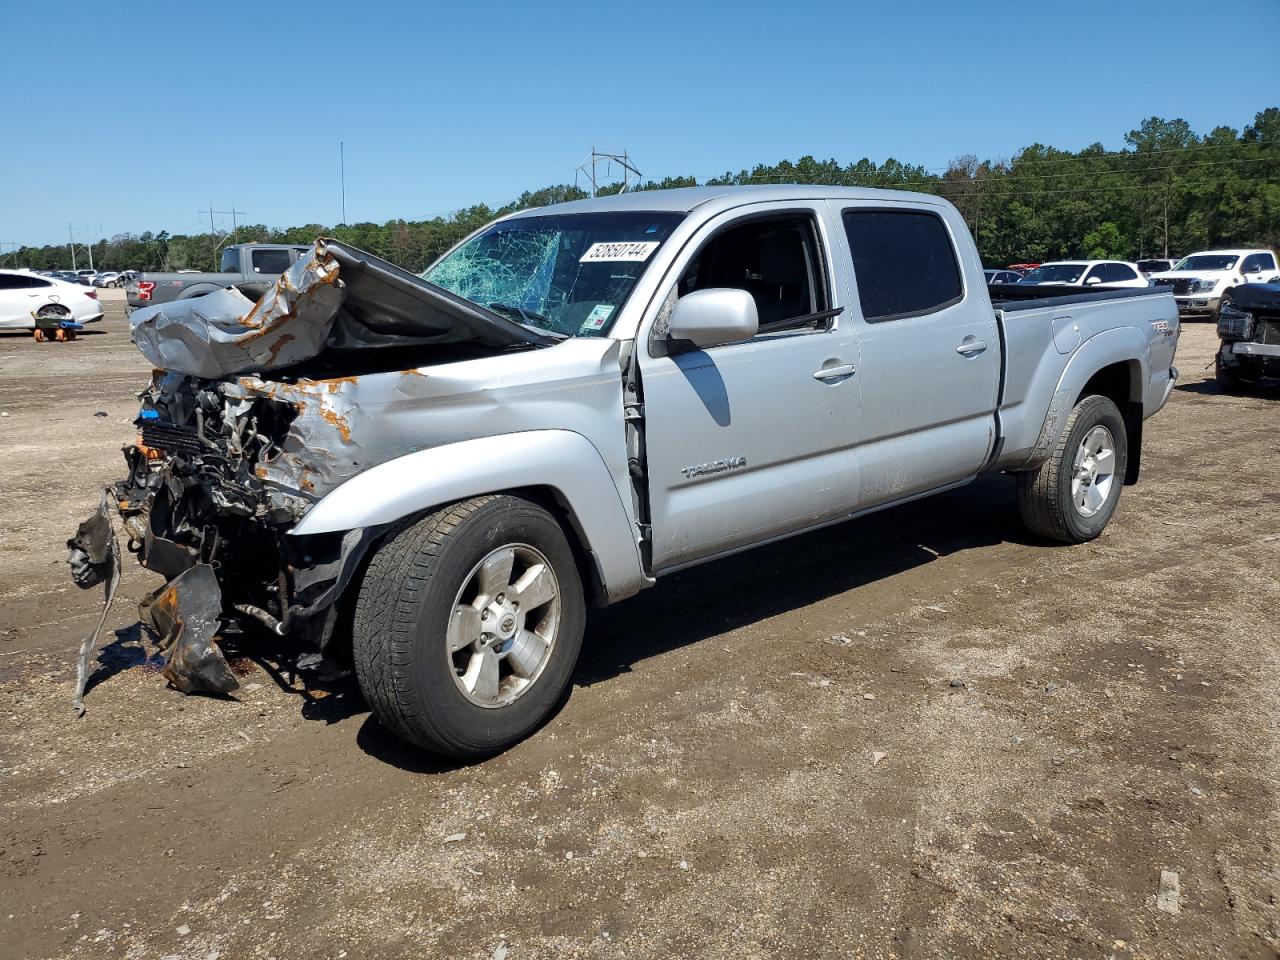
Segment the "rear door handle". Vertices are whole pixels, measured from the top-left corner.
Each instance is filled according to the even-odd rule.
[[[837,366],[825,367],[813,373],[813,376],[815,380],[826,381],[837,380],[854,375],[856,371],[852,364],[842,364]]]
[[[981,340],[977,340],[970,337],[965,339],[962,343],[955,348],[956,352],[962,355],[969,356],[974,356],[984,352],[987,348],[987,343]]]

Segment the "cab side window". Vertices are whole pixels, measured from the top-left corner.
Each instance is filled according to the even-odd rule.
[[[852,209],[843,212],[843,221],[851,250],[862,313],[866,322],[882,322],[932,313],[959,302],[964,295],[958,260],[945,226],[939,215],[926,211]]]
[[[681,275],[677,290],[679,297],[697,290],[715,288],[741,289],[751,294],[756,304],[761,335],[787,329],[826,329],[829,324],[827,288],[814,223],[809,215],[765,216],[730,227],[713,236],[700,250]]]

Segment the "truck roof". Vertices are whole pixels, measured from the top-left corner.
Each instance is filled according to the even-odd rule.
[[[833,200],[930,201],[945,205],[945,200],[937,196],[905,191],[843,186],[780,184],[689,187],[638,191],[567,202],[512,213],[511,218],[543,215],[553,212],[557,214],[615,211],[653,211],[686,213],[710,203],[725,208],[750,203],[796,200]]]

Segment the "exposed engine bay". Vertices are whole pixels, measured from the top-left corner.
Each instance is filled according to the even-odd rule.
[[[252,623],[309,651],[295,666],[323,666],[339,615],[339,600],[380,529],[374,527],[305,537],[287,534],[314,502],[361,470],[405,451],[381,437],[373,446],[352,427],[361,414],[352,387],[361,375],[553,343],[558,339],[509,320],[380,260],[334,241],[320,240],[255,305],[232,287],[198,298],[137,310],[130,319],[134,341],[157,368],[140,398],[136,440],[124,448],[127,476],[105,490],[100,506],[68,542],[73,579],[82,588],[105,584],[103,618],[82,646],[76,698],[80,710],[88,664],[120,576],[119,542],[168,582],[141,601],[140,617],[154,629],[166,658],[163,674],[178,690],[226,693],[239,685],[216,641],[225,623]]]
[[[1247,382],[1280,377],[1280,284],[1246,284],[1235,289],[1232,304],[1222,306],[1218,321],[1218,335],[1222,342],[1218,356],[1219,371],[1232,379]]]

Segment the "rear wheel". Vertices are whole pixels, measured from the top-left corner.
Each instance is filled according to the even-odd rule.
[[[1068,543],[1080,543],[1096,538],[1107,525],[1118,503],[1127,465],[1127,432],[1123,418],[1113,401],[1103,396],[1093,395],[1081,400],[1072,411],[1050,457],[1036,470],[1017,474],[1017,500],[1022,519],[1031,531],[1046,538]]]
[[[555,518],[539,505],[517,496],[481,496],[446,507],[396,531],[372,559],[358,596],[353,627],[353,650],[357,677],[367,701],[382,722],[401,738],[446,755],[468,758],[487,756],[510,746],[537,728],[568,686],[580,647],[586,618],[583,590],[571,547]]]

